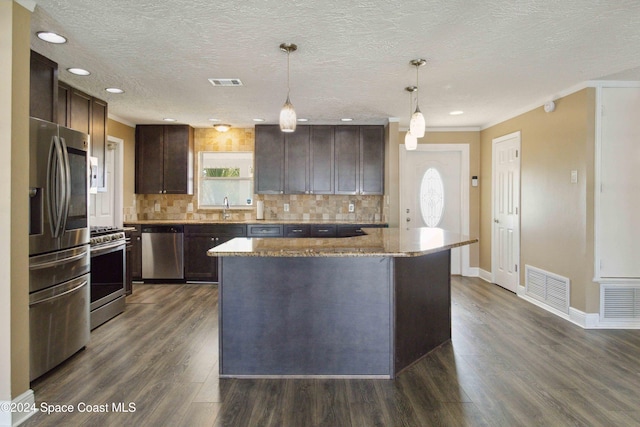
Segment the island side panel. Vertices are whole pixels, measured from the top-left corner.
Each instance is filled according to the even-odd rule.
[[[391,257],[221,257],[220,262],[221,269],[220,294],[220,376],[304,376],[308,375],[347,376],[378,376],[391,377],[393,373],[392,328],[392,282]]]
[[[450,279],[450,249],[444,251],[422,256],[402,258],[395,258],[394,270],[395,284],[395,374],[410,365],[435,348],[451,339],[451,302]]]

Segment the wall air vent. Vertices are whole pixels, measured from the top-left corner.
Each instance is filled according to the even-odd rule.
[[[636,285],[608,284],[601,284],[601,319],[605,321],[640,321],[640,286]]]
[[[525,265],[525,278],[526,294],[531,297],[536,299],[549,306],[564,313],[569,313],[570,283],[568,278],[554,274],[532,266]]]
[[[240,79],[224,79],[210,78],[208,79],[211,84],[216,87],[234,87],[243,86],[243,84]]]

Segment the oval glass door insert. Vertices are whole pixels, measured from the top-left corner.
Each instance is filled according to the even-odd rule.
[[[420,187],[420,207],[423,220],[428,227],[437,227],[440,223],[442,219],[444,211],[444,184],[440,173],[434,168],[428,168],[424,173]]]

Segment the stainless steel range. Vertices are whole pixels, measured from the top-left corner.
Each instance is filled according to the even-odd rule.
[[[125,268],[126,264],[125,251],[126,243],[124,230],[113,227],[91,227],[90,240],[91,266],[90,305],[90,328],[94,329],[109,320],[121,313],[125,310]]]

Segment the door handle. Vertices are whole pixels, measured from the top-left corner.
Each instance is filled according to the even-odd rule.
[[[494,219],[494,223],[498,223],[497,224],[501,222],[497,219]]]
[[[411,220],[410,216],[409,218],[408,216],[406,219],[406,222],[410,222]]]

